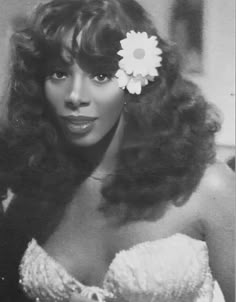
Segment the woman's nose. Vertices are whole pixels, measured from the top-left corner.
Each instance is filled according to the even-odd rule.
[[[81,106],[85,106],[89,104],[89,100],[86,94],[85,93],[85,86],[80,76],[79,76],[74,79],[73,80],[71,87],[67,96],[66,97],[65,102],[65,106],[73,110],[77,109]]]

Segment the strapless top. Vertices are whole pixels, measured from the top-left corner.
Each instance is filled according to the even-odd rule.
[[[218,284],[213,278],[209,265],[208,251],[206,243],[183,234],[176,234],[166,238],[140,243],[127,250],[123,250],[117,253],[110,265],[104,279],[102,287],[91,286],[87,286],[78,281],[72,276],[41,247],[40,247],[35,239],[30,242],[21,261],[19,269],[20,277],[19,281],[23,290],[28,297],[35,301],[47,302],[60,301],[69,302],[72,295],[75,293],[99,302],[111,301],[128,302],[219,302],[225,301]]]

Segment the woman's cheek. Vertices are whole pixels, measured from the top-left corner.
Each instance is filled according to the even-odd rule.
[[[65,91],[64,87],[57,86],[50,83],[46,83],[45,86],[45,95],[48,102],[55,110],[56,111],[60,111],[63,107],[64,109]]]

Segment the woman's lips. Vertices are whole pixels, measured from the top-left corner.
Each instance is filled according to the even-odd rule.
[[[78,134],[85,134],[91,131],[94,126],[94,123],[97,118],[93,117],[83,116],[63,116],[62,119],[64,122],[68,130],[73,133]]]

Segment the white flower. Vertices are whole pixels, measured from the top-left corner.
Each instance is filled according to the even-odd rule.
[[[131,78],[124,70],[120,69],[116,72],[116,76],[118,80],[119,87],[123,89],[125,89],[125,87],[126,87],[128,83]]]
[[[149,81],[153,81],[155,77],[159,75],[157,68],[161,66],[162,56],[161,58],[162,50],[157,46],[158,44],[157,37],[153,36],[149,38],[146,32],[136,32],[132,31],[127,33],[127,37],[120,41],[122,48],[118,53],[123,58],[119,61],[119,65],[120,69],[117,71],[116,76],[118,79],[118,84],[122,89],[126,88],[132,94],[140,94],[143,86],[147,85]]]

